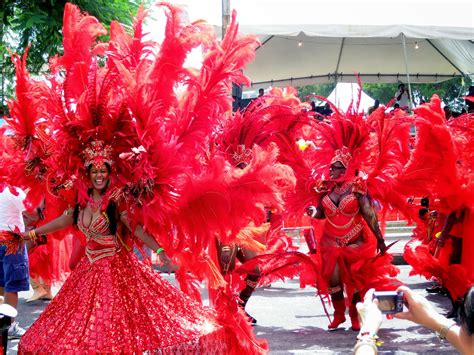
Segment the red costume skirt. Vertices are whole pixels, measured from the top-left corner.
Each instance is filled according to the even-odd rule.
[[[91,263],[84,257],[66,281],[60,291],[38,319],[28,330],[19,343],[19,353],[142,353],[146,351],[156,351],[162,354],[200,353],[211,352],[215,354],[228,353],[226,331],[221,325],[217,324],[213,313],[191,299],[139,261],[132,254],[122,251]]]
[[[377,290],[395,290],[402,283],[394,277],[400,272],[397,267],[391,264],[393,257],[388,253],[381,255],[377,255],[376,250],[376,240],[366,226],[361,232],[363,240],[363,243],[359,245],[355,244],[348,244],[344,246],[331,245],[331,243],[325,243],[321,240],[322,274],[323,277],[328,283],[337,264],[339,268],[340,278],[345,287],[346,293],[350,299],[354,292],[360,292],[362,298],[368,289],[373,288]],[[332,238],[323,234],[322,239],[327,238]]]

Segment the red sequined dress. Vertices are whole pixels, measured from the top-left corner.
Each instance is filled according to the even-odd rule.
[[[77,266],[53,300],[21,339],[19,346],[19,353],[134,353],[150,351],[166,354],[211,352],[215,354],[228,353],[226,330],[217,323],[211,310],[206,309],[191,299],[139,261],[119,243],[116,236],[110,235],[108,218],[104,213],[94,217],[89,227],[84,226],[82,210],[79,215],[78,226],[87,238],[86,255]]]

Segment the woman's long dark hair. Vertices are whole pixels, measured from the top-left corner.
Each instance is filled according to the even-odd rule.
[[[470,335],[474,334],[474,286],[471,286],[467,292],[464,298],[459,311],[460,321],[461,325],[468,333]]]
[[[118,221],[119,217],[117,204],[113,200],[109,200],[106,210],[106,214],[108,218],[109,222],[110,233],[113,235],[117,233]],[[78,202],[75,206],[73,214],[74,226],[78,226],[77,225],[79,214],[80,207]],[[111,168],[109,164],[105,163],[105,167],[106,165],[109,175],[111,171]],[[92,196],[91,195],[93,191],[93,188],[88,188],[88,196]],[[92,163],[87,169],[87,173],[89,174],[92,167]],[[106,192],[108,185],[102,192],[103,195]]]

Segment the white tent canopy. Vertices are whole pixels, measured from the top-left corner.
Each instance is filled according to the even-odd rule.
[[[412,82],[435,82],[462,75],[474,75],[474,3],[469,0],[436,1],[428,0],[374,0],[359,2],[342,0],[230,0],[231,8],[236,9],[241,33],[252,33],[258,35],[262,43],[257,52],[256,59],[244,72],[253,80],[253,88],[273,86],[300,85],[340,81],[355,82],[355,72],[359,73],[363,82],[391,82],[406,81],[408,73]],[[203,18],[217,26],[221,25],[221,0],[176,0],[181,3],[187,2],[192,18]]]
[[[327,99],[343,111],[347,111],[348,108],[351,103],[356,104],[358,99],[360,89],[358,83],[338,83],[334,89],[330,94]],[[359,112],[367,112],[370,107],[374,105],[375,100],[363,91],[362,90],[359,106]]]

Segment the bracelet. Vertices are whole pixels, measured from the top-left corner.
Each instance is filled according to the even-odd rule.
[[[378,337],[376,333],[371,333],[367,331],[363,331],[365,332],[361,332],[357,335],[357,339],[360,340],[367,338],[374,339],[374,340],[379,338]]]
[[[360,332],[357,337],[358,340],[363,341],[367,341],[369,340],[373,342],[378,347],[384,344],[384,341],[380,339],[376,333],[364,332]]]
[[[32,242],[35,242],[37,238],[36,232],[35,229],[33,229],[29,231],[28,234],[29,237]]]
[[[366,345],[371,347],[373,350],[375,355],[376,353],[377,355],[378,351],[375,341],[370,339],[371,338],[365,338],[363,339],[359,339],[354,347],[353,352],[354,353],[356,353],[358,349],[362,346]]]
[[[163,249],[165,248],[159,247],[160,248],[156,249],[155,253],[158,255],[165,250]]]
[[[456,322],[453,322],[447,325],[446,324],[441,326],[439,331],[437,333],[438,338],[440,341],[444,341],[445,340],[450,329],[451,328],[455,325],[456,325]]]

